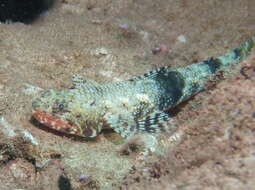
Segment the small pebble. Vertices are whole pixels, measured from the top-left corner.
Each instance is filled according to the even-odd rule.
[[[91,177],[87,176],[81,175],[79,178],[79,182],[87,182],[90,178]]]
[[[156,47],[151,50],[154,55],[158,54],[159,53],[163,55],[166,55],[168,53],[169,49],[167,46],[168,45],[162,44],[160,44],[160,45]]]
[[[180,42],[184,43],[188,40],[187,39],[185,35],[182,35],[178,36],[177,40]]]
[[[106,48],[102,47],[100,48],[98,48],[93,51],[92,54],[96,56],[97,57],[105,56],[105,55],[109,54],[108,50]]]

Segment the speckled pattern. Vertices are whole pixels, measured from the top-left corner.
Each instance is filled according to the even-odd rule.
[[[100,85],[93,81],[83,79],[78,76],[73,77],[73,88],[58,91],[52,89],[45,92],[33,102],[33,107],[35,111],[33,115],[39,122],[49,127],[65,133],[86,137],[94,138],[99,134],[104,125],[108,125],[122,136],[127,137],[131,136],[136,133],[142,132],[157,133],[168,130],[174,126],[165,125],[170,118],[166,110],[190,98],[205,88],[208,81],[217,73],[228,69],[230,65],[239,62],[248,56],[254,45],[255,38],[253,38],[224,56],[213,58],[187,66],[188,67],[174,69],[167,67],[163,67],[125,81],[105,84]]]

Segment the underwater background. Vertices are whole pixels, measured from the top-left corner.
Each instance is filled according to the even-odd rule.
[[[174,120],[178,127],[174,133],[157,136],[138,135],[131,139],[126,140],[110,130],[103,131],[95,140],[91,141],[56,134],[36,125],[31,118],[32,101],[44,90],[69,88],[74,74],[103,83],[125,80],[161,66],[181,67],[210,58],[223,55],[255,35],[255,0],[213,0],[209,1],[197,0],[148,0],[144,1],[128,0],[59,0],[49,1],[22,1],[30,4],[14,6],[17,1],[0,1],[0,5],[6,5],[0,11],[0,181],[0,189],[50,189],[55,190],[83,189],[122,190],[149,189],[252,189],[255,185],[255,150],[254,146],[255,116],[255,52],[238,66],[233,68],[228,75],[224,76],[225,80],[215,84],[209,84],[210,88],[174,109]],[[20,20],[16,10],[20,11],[25,20]],[[31,17],[26,15],[32,13]]]

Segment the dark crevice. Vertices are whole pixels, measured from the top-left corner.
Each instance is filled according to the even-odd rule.
[[[30,24],[37,19],[40,15],[41,14],[46,11],[54,5],[55,0],[0,0],[0,22],[7,23],[17,22],[21,22],[26,24]]]

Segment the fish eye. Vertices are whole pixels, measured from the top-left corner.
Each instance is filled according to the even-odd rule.
[[[60,110],[64,109],[64,104],[59,104],[58,107]]]
[[[64,111],[65,107],[66,107],[65,103],[60,101],[61,100],[56,100],[52,106],[51,108],[53,113],[56,113]]]

